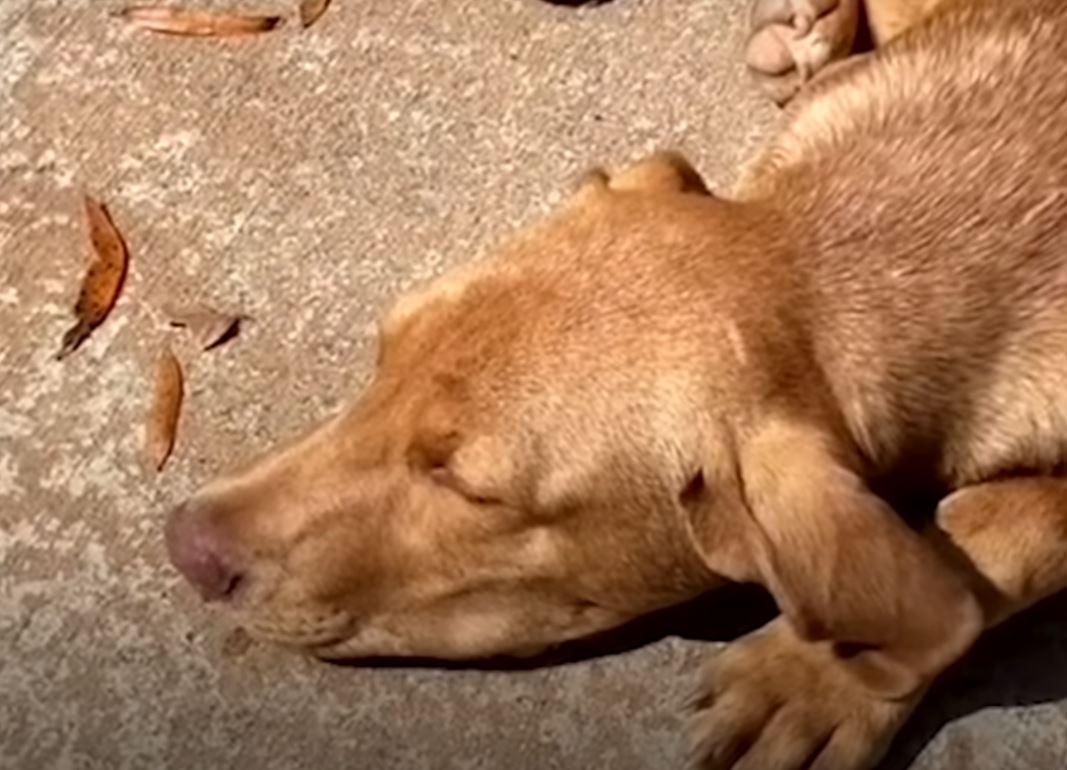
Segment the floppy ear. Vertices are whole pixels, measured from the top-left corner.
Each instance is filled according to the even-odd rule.
[[[569,205],[580,207],[595,201],[603,201],[610,192],[683,193],[711,196],[710,192],[700,175],[684,157],[674,151],[661,151],[645,158],[619,171],[610,174],[601,168],[594,168],[585,172],[578,181]]]
[[[673,151],[660,151],[610,176],[608,187],[615,191],[636,190],[652,192],[680,192],[710,195],[708,188],[696,170],[681,154]]]
[[[873,494],[851,466],[839,443],[819,429],[782,421],[766,425],[740,448],[740,471],[744,499],[754,527],[750,539],[756,571],[800,636],[812,640],[831,640],[839,657],[868,688],[885,698],[903,697],[928,683],[930,679],[960,656],[979,634],[983,623],[978,604],[961,579],[885,502]]]

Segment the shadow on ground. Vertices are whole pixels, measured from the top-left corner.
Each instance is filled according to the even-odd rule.
[[[882,770],[904,770],[911,767],[920,753],[946,725],[983,709],[1052,703],[1067,699],[1067,596],[1061,595],[1048,600],[997,628],[979,643],[976,648],[938,683],[899,736],[894,749],[882,766]],[[1064,766],[1061,756],[1044,767]]]
[[[602,657],[630,652],[673,636],[693,641],[722,642],[731,640],[761,626],[776,614],[774,602],[764,591],[752,586],[732,586],[680,605],[654,613],[614,630],[558,646],[547,652],[526,658],[501,657],[473,661],[451,662],[432,659],[383,657],[338,662],[342,666],[389,668],[428,668],[470,670],[519,671],[566,665]],[[715,617],[715,624],[707,621]]]
[[[1054,703],[1067,698],[1067,595],[1048,600],[991,632],[971,653],[940,680],[905,727],[879,770],[906,770],[914,765],[922,752],[948,724],[984,709]],[[673,636],[694,641],[727,642],[756,629],[774,617],[777,609],[768,594],[753,586],[734,586],[652,615],[611,632],[560,646],[548,653],[525,659],[503,658],[461,663],[444,663],[440,661],[383,658],[344,662],[337,665],[383,668],[430,668],[516,671],[568,665],[582,661],[629,652]]]

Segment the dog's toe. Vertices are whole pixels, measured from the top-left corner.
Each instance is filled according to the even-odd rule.
[[[755,0],[752,13],[752,32],[746,45],[745,60],[762,90],[777,103],[783,104],[794,96],[803,84],[832,61],[848,55],[854,42],[858,20],[858,0]]]
[[[780,24],[770,24],[755,31],[746,43],[745,61],[748,66],[757,72],[773,76],[785,74],[795,67],[794,56],[787,41],[793,36],[793,28]]]
[[[700,694],[694,699],[693,731],[694,765],[702,770],[869,770],[883,754],[887,745],[914,705],[915,700],[888,701],[869,696],[833,656],[828,646],[802,642],[782,619],[734,643],[710,660],[702,677]]]

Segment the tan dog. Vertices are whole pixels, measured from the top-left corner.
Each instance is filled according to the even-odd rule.
[[[945,2],[926,22],[907,15],[908,3],[879,0],[868,9],[879,39],[895,39],[865,62],[820,79],[794,103],[784,132],[751,169],[732,201],[713,197],[684,160],[660,155],[613,176],[594,174],[554,218],[508,244],[492,259],[451,275],[399,303],[383,322],[377,377],[353,407],[300,442],[208,487],[173,513],[166,533],[173,562],[208,598],[224,599],[254,633],[328,657],[415,655],[457,658],[529,652],[612,626],[733,581],[756,581],[771,590],[784,616],[714,657],[706,672],[696,720],[700,761],[708,768],[847,770],[872,766],[934,678],[968,649],[982,629],[1067,585],[1067,485],[1060,473],[1067,454],[1067,133],[1067,4],[1054,0]],[[783,22],[810,36],[836,12],[856,17],[854,5],[815,1],[812,19],[795,11],[812,2],[759,2],[752,50],[781,43]],[[888,502],[941,499],[934,527],[923,537],[909,529]],[[796,67],[764,75],[789,79]],[[876,23],[894,17],[894,35]]]

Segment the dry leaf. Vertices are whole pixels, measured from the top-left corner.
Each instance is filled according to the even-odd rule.
[[[183,379],[181,367],[176,357],[168,350],[164,350],[155,366],[153,399],[148,416],[146,428],[146,451],[156,470],[161,470],[173,449],[183,396]]]
[[[282,17],[278,16],[190,10],[170,7],[149,5],[128,7],[116,14],[134,26],[159,33],[186,36],[207,36],[216,37],[255,34],[273,30],[281,23]]]
[[[299,7],[299,14],[302,26],[307,29],[318,20],[326,10],[330,4],[331,0],[301,0]]]
[[[171,325],[188,328],[192,333],[203,350],[208,350],[235,336],[244,317],[240,315],[224,313],[202,305],[196,304],[188,306],[165,305],[163,310]]]
[[[63,336],[61,348],[56,357],[62,359],[76,350],[95,328],[102,323],[116,302],[127,272],[128,254],[125,244],[103,204],[86,195],[84,203],[93,255],[83,280],[74,311],[77,321]]]

